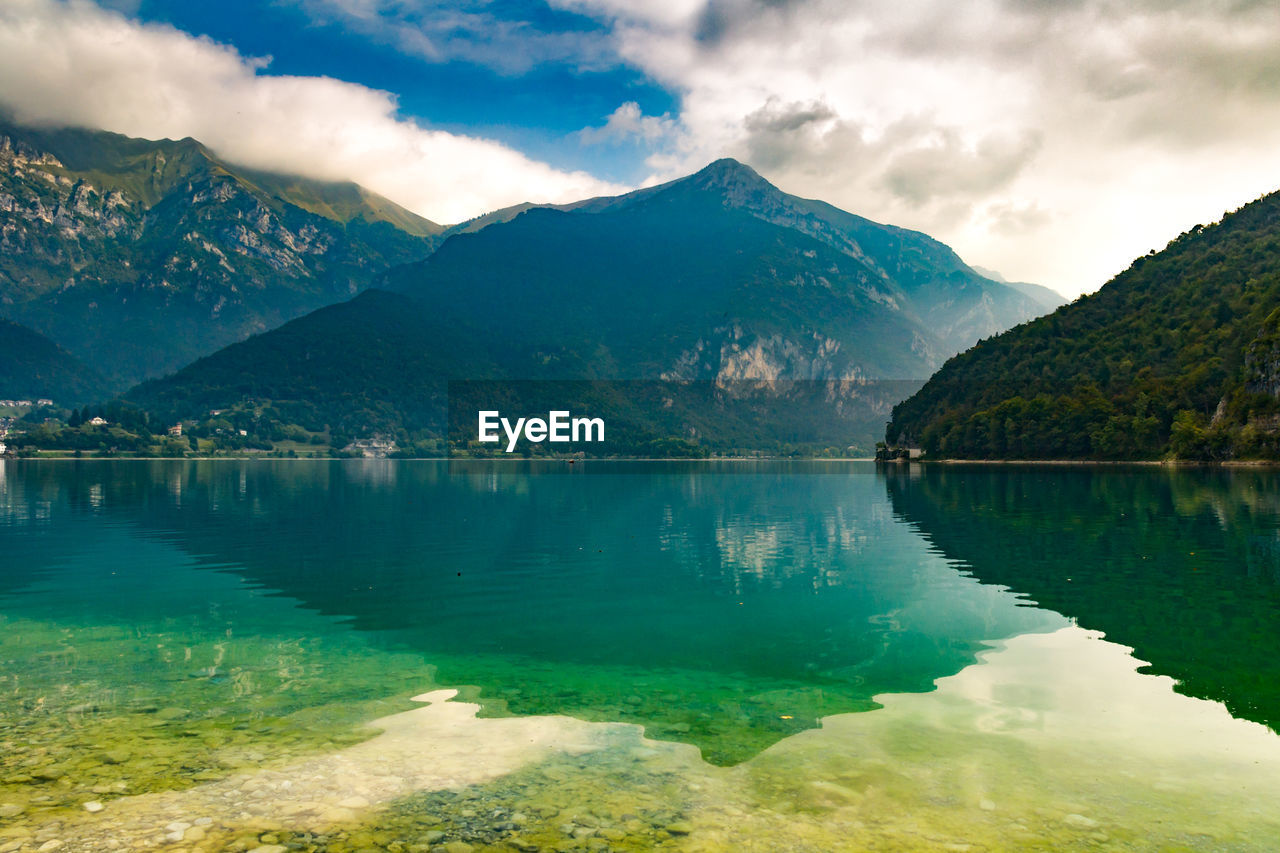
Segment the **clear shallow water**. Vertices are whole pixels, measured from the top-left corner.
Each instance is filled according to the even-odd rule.
[[[427,849],[453,840],[498,849],[642,849],[655,846],[719,849],[1118,847],[1265,849],[1280,829],[1280,744],[1267,726],[1280,717],[1278,480],[1268,472],[975,468],[878,471],[860,463],[599,464],[566,468],[409,462],[4,462],[0,493],[0,804],[0,846],[109,849],[108,839],[210,850],[280,842],[304,849]],[[437,688],[459,688],[461,701],[415,704],[409,697]]]

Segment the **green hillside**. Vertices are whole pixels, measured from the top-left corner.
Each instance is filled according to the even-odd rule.
[[[352,183],[327,183],[236,168],[193,139],[152,141],[83,129],[35,129],[0,123],[0,315],[40,331],[78,357],[95,365],[116,388],[175,369],[202,355],[320,307],[351,298],[389,266],[425,257],[436,245],[441,228]]]
[[[105,385],[101,376],[43,335],[14,323],[0,319],[0,399],[35,400],[46,397],[61,405],[75,405],[95,399],[104,392]]]
[[[711,381],[564,381],[563,365],[541,364],[522,373],[529,352],[502,344],[455,322],[443,322],[426,306],[410,297],[373,289],[344,304],[323,309],[203,358],[170,377],[141,384],[127,395],[126,402],[146,410],[154,423],[188,422],[200,433],[215,432],[223,421],[258,437],[328,434],[339,449],[355,437],[375,435],[393,437],[404,452],[439,454],[445,441],[462,450],[475,438],[476,411],[497,407],[508,415],[541,415],[558,408],[605,419],[609,438],[603,446],[568,448],[596,455],[680,456],[748,449],[782,452],[834,448],[842,452],[852,441],[866,454],[889,406],[920,384],[876,383],[853,386],[815,382],[774,383],[752,389],[756,393],[729,393]],[[832,406],[832,390],[842,392],[843,412]],[[518,379],[539,372],[544,380]]]
[[[260,415],[265,403],[267,420],[350,436],[409,429],[443,435],[447,389],[441,377],[493,371],[483,347],[464,331],[434,322],[422,306],[403,296],[372,289],[348,302],[325,308],[202,358],[171,376],[141,384],[127,395],[128,400],[146,409],[162,422],[208,418],[210,410],[248,408]]]
[[[1227,216],[1215,225],[1194,227],[1158,252],[1140,258],[1096,293],[981,344],[949,361],[916,395],[897,406],[886,436],[891,443],[919,443],[931,457],[1153,459],[1169,456],[1191,459],[1280,458],[1280,196],[1272,193]]]

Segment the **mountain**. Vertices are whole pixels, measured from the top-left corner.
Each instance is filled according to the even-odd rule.
[[[1065,304],[1067,300],[1056,291],[1042,285],[1027,282],[1005,281],[1003,284],[1027,296],[1035,301],[1042,307],[1044,312],[1051,311]]]
[[[35,331],[0,318],[0,399],[33,399],[48,398],[61,405],[74,405],[94,400],[105,392],[105,381],[94,370],[47,338]]]
[[[324,182],[245,169],[226,163],[194,139],[148,141],[94,130],[28,128],[0,121],[0,315],[38,330],[78,357],[97,366],[117,388],[176,369],[195,358],[328,304],[350,299],[389,266],[425,257],[438,241],[441,228],[356,185]]]
[[[920,233],[874,223],[825,204],[786,195],[736,160],[719,160],[689,178],[619,196],[556,206],[517,206],[465,224],[430,259],[391,270],[380,285],[453,312],[468,323],[501,334],[505,340],[535,339],[536,359],[571,360],[575,375],[631,375],[688,379],[774,378],[925,378],[948,356],[1042,311],[1036,300],[970,270],[950,248]],[[588,339],[608,352],[580,346]]]
[[[718,160],[694,175],[616,197],[602,197],[561,205],[521,204],[490,213],[451,228],[448,233],[474,233],[494,225],[507,223],[535,208],[584,213],[611,213],[660,207],[698,209],[710,203],[710,211],[736,212],[810,237],[861,263],[869,288],[929,330],[934,340],[928,358],[938,363],[978,341],[1063,304],[1060,295],[1038,285],[1002,282],[980,273],[964,263],[952,249],[923,233],[874,222],[821,201],[805,199],[782,192],[744,164],[728,158]]]
[[[363,418],[365,429],[426,429],[419,405],[442,396],[444,380],[660,380],[670,383],[703,383],[696,393],[722,402],[725,434],[764,412],[725,402],[765,394],[774,427],[787,399],[796,405],[817,405],[810,423],[827,420],[866,438],[879,431],[892,403],[911,391],[945,358],[986,334],[1037,314],[1035,301],[971,271],[951,250],[923,234],[875,224],[827,205],[786,196],[744,165],[724,159],[685,179],[624,195],[556,207],[531,206],[463,224],[427,259],[391,269],[377,284],[400,300],[370,293],[208,358],[171,377],[136,389],[130,399],[180,417],[199,415],[201,407],[224,408],[246,398],[335,401],[326,417],[352,431]],[[313,361],[324,348],[364,367],[363,381],[351,370],[318,370]],[[676,432],[705,442],[717,424],[681,421]],[[692,414],[695,401],[679,394],[663,408]],[[624,397],[599,389],[601,405],[626,406]],[[388,338],[378,329],[411,323],[414,329]],[[813,441],[850,444],[829,433]],[[881,385],[882,380],[907,380],[910,387]]]
[[[919,443],[930,456],[975,458],[1152,459],[1168,456],[1193,459],[1280,458],[1280,208],[1280,192],[1259,199],[1210,226],[1197,226],[1172,241],[1162,252],[1145,255],[1095,293],[979,345],[948,362],[917,394],[897,406],[886,436],[894,443]]]
[[[357,435],[409,426],[442,432],[447,393],[442,377],[492,373],[494,369],[478,339],[434,321],[423,305],[403,296],[373,289],[347,302],[323,308],[265,334],[257,335],[198,360],[172,376],[145,382],[128,393],[127,398],[170,422],[184,418],[205,417],[210,410],[231,409],[244,402],[271,401],[272,417],[319,433],[329,428],[340,434]]]
[[[987,278],[1008,286],[1022,293],[1039,303],[1045,312],[1054,310],[1068,301],[1056,291],[1042,285],[1027,282],[1015,281],[1010,281],[998,272],[975,265],[970,265],[974,271]]]

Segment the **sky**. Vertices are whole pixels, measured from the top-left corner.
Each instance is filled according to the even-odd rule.
[[[1068,297],[1095,290],[1137,257],[1280,186],[1280,3],[1263,0],[493,0],[3,0],[0,4],[0,107],[21,121],[94,127],[149,138],[194,136],[231,162],[337,180],[354,180],[439,223],[453,223],[520,201],[560,202],[619,192],[688,174],[721,156],[739,158],[787,192],[823,200],[872,219],[923,231],[951,245],[967,261],[1016,279],[1049,285]]]

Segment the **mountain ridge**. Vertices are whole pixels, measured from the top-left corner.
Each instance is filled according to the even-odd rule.
[[[196,140],[141,140],[107,132],[72,128],[26,128],[0,120],[0,315],[39,331],[81,359],[96,364],[117,389],[182,366],[197,357],[319,307],[344,300],[365,287],[387,266],[426,256],[440,240],[441,228],[351,183],[329,183],[238,168],[224,162]]]
[[[310,432],[338,422],[344,434],[395,434],[408,443],[441,435],[441,408],[448,380],[650,380],[712,388],[711,406],[724,406],[736,442],[742,440],[743,400],[773,419],[755,439],[770,447],[781,441],[783,409],[805,406],[815,423],[843,424],[850,434],[835,444],[869,448],[895,400],[881,380],[920,382],[948,355],[975,342],[980,324],[964,315],[987,309],[986,321],[1017,323],[1039,310],[1031,300],[970,270],[948,247],[914,232],[882,226],[830,207],[804,206],[737,162],[721,161],[687,178],[620,196],[564,205],[522,205],[455,227],[435,252],[418,262],[392,267],[361,298],[309,315],[130,392],[133,402],[177,419],[242,404],[305,413]],[[313,360],[320,342],[362,368],[353,373],[342,360],[318,371]],[[676,423],[674,435],[710,443],[706,420]],[[674,411],[693,410],[693,403],[675,391]],[[379,342],[379,327],[401,329]],[[938,312],[949,313],[952,323],[938,323]],[[412,367],[397,363],[397,348]]]
[[[1063,304],[1065,300],[1053,291],[1034,284],[999,282],[972,269],[948,246],[922,232],[874,222],[823,201],[806,199],[783,192],[748,166],[731,158],[721,158],[688,176],[616,196],[605,196],[559,205],[520,204],[456,225],[445,233],[473,233],[495,225],[503,225],[535,209],[552,209],[565,212],[598,213],[622,210],[654,202],[663,195],[705,193],[720,199],[725,208],[745,211],[763,221],[804,233],[871,267],[885,283],[892,282],[913,298],[912,310],[932,329],[940,331],[949,355],[1010,326]],[[967,306],[959,315],[954,309],[958,299]]]

